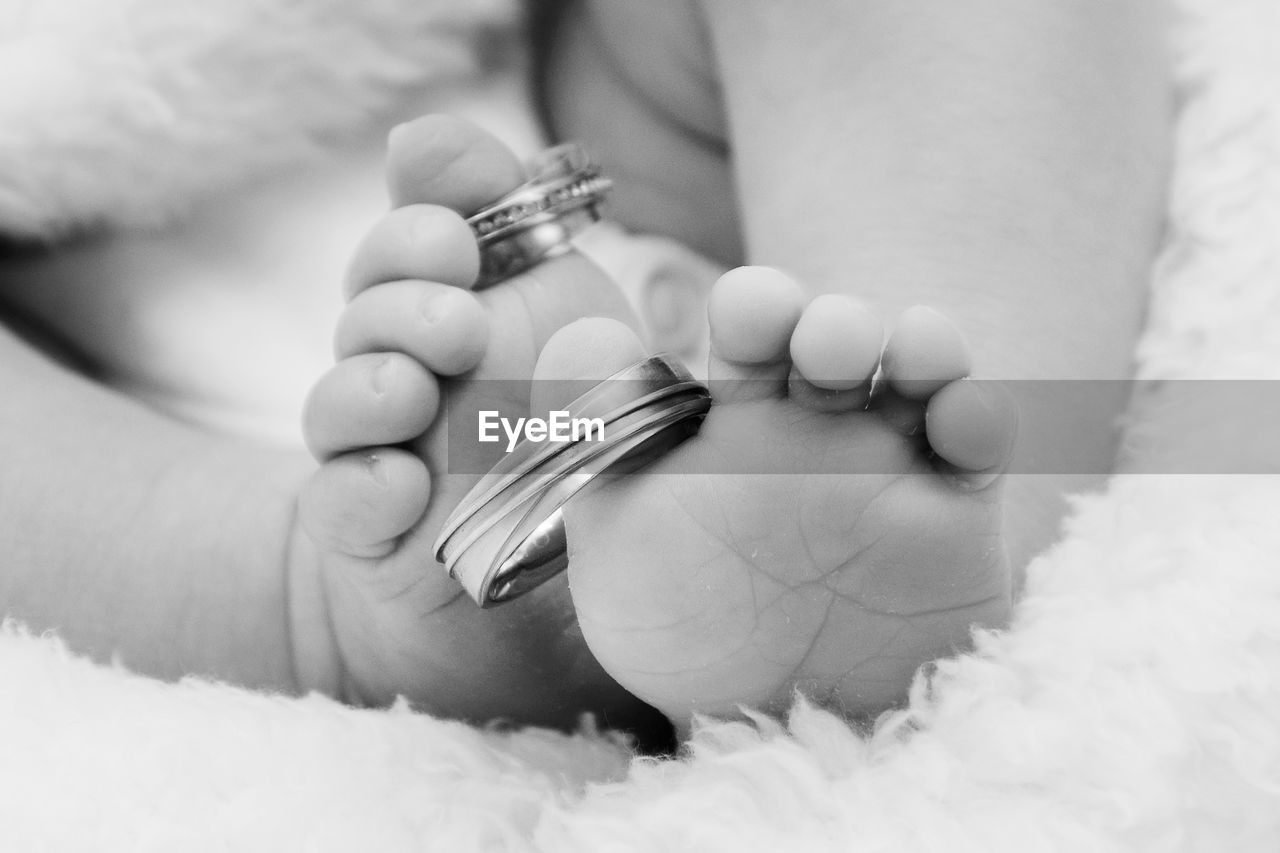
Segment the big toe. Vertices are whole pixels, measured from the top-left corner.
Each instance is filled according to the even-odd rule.
[[[740,402],[779,396],[784,393],[791,368],[790,342],[805,305],[804,293],[798,283],[784,273],[768,267],[750,266],[731,270],[720,278],[712,288],[708,304],[711,345],[709,372],[717,402]]]
[[[533,412],[545,412],[563,408],[591,385],[605,379],[646,356],[645,347],[632,329],[624,323],[608,318],[586,318],[570,323],[551,335],[542,350],[534,370],[534,380],[531,398]]]
[[[431,114],[397,127],[388,142],[388,182],[394,206],[431,204],[467,216],[516,188],[526,180],[526,169],[506,144],[479,126],[457,117]],[[605,316],[638,326],[621,290],[600,267],[579,252],[571,251],[543,261],[523,273],[483,291],[481,298],[490,313],[496,351],[483,375],[495,378],[517,379],[529,377],[536,355],[559,328],[584,317]]]
[[[524,167],[511,149],[495,136],[474,123],[449,115],[428,115],[395,127],[388,138],[387,181],[393,207],[422,203],[443,206],[466,216],[508,192],[526,179]]]

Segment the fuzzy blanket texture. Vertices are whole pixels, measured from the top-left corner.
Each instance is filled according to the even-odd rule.
[[[1280,842],[1280,476],[1117,476],[1105,494],[1079,499],[1063,541],[1034,563],[1012,627],[978,636],[975,652],[937,664],[917,679],[909,705],[864,733],[801,701],[786,722],[703,723],[676,760],[637,759],[604,733],[482,730],[397,709],[378,712],[347,708],[321,697],[289,700],[196,681],[167,685],[75,658],[56,641],[5,628],[0,639],[0,847],[6,850],[425,850],[1276,851]],[[474,69],[474,45],[512,16],[505,3],[435,0],[165,2],[161,0],[3,0],[0,17],[0,231],[46,237],[87,222],[155,222],[211,188],[322,150],[414,85]],[[1175,9],[1173,53],[1180,96],[1168,243],[1154,276],[1151,319],[1140,355],[1147,379],[1278,378],[1280,357],[1280,4],[1275,0],[1183,0]],[[270,40],[230,37],[245,32],[274,32]]]

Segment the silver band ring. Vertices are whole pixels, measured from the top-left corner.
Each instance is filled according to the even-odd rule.
[[[548,490],[602,458],[611,458],[610,453],[623,445],[632,450],[667,426],[670,413],[694,413],[687,405],[693,403],[701,409],[696,414],[706,413],[705,395],[691,391],[605,423],[610,436],[608,441],[574,443],[555,459],[512,480],[493,497],[472,503],[470,493],[442,531],[437,552],[438,559],[450,566],[450,555],[460,555],[472,547],[518,508],[540,500]]]
[[[594,384],[565,408],[566,415],[570,420],[599,418],[607,427],[640,408],[650,409],[667,398],[690,393],[704,395],[707,391],[702,384],[692,380],[682,366],[666,357],[654,356],[629,366],[602,382]],[[461,502],[448,519],[439,536],[441,544],[450,539],[471,517],[505,493],[509,495],[527,487],[534,473],[574,447],[572,443],[553,443],[539,444],[520,442],[513,450],[492,467]]]
[[[476,212],[466,220],[476,237],[481,257],[481,269],[475,288],[489,287],[527,270],[547,259],[571,251],[573,237],[601,218],[601,204],[612,185],[577,143],[569,143],[546,149],[530,163],[531,178],[520,186]]]
[[[561,572],[567,564],[562,506],[602,475],[626,473],[644,467],[693,434],[711,405],[710,393],[671,357],[659,355],[638,362],[595,385],[565,408],[573,413],[597,414],[605,422],[605,434],[595,441],[581,440],[564,443],[550,449],[523,441],[476,484],[447,520],[435,544],[436,557],[482,608],[514,599]]]

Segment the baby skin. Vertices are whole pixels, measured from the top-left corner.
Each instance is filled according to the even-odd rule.
[[[968,380],[969,353],[954,326],[928,308],[912,308],[894,320],[887,344],[880,319],[850,297],[830,295],[808,301],[795,281],[768,267],[742,267],[723,276],[710,296],[712,408],[699,433],[639,474],[615,479],[567,508],[570,573],[509,605],[480,612],[434,563],[430,547],[444,520],[476,478],[446,473],[437,410],[441,393],[469,408],[487,391],[480,378],[601,379],[647,354],[620,298],[598,268],[571,255],[480,293],[469,292],[477,271],[476,246],[460,217],[521,180],[512,154],[474,127],[434,117],[402,128],[391,146],[392,196],[402,205],[372,232],[351,269],[352,298],[337,334],[338,363],[315,388],[305,419],[309,445],[324,463],[303,494],[299,516],[310,536],[295,551],[295,636],[328,636],[327,642],[300,643],[300,668],[361,697],[384,696],[413,682],[426,707],[473,719],[497,714],[544,722],[570,710],[605,711],[606,722],[638,713],[617,684],[684,726],[692,713],[733,714],[739,705],[783,711],[796,691],[850,715],[877,712],[901,699],[918,665],[964,647],[974,625],[1002,625],[1011,607],[1010,569],[1002,538],[1001,472],[1014,446],[1015,410],[997,389]],[[533,412],[563,404],[540,382],[536,399],[515,402]]]
[[[541,266],[533,273],[478,294],[470,291],[479,271],[479,253],[463,216],[525,180],[520,162],[505,146],[467,122],[430,116],[401,128],[390,140],[387,172],[394,207],[366,236],[347,274],[348,300],[334,337],[337,363],[313,388],[304,413],[304,433],[312,453],[323,463],[302,489],[289,563],[289,613],[295,671],[301,689],[317,689],[359,703],[384,704],[401,695],[431,713],[479,722],[501,719],[571,728],[588,709],[616,728],[642,727],[652,713],[605,674],[582,641],[564,580],[543,585],[518,606],[481,612],[436,562],[431,545],[453,509],[478,477],[448,473],[446,429],[437,414],[446,394],[450,405],[528,413],[528,383],[539,351],[554,331],[587,313],[631,322],[629,307],[616,288],[600,286],[600,270],[576,254]],[[503,454],[499,445],[478,445],[467,469],[483,471]],[[524,377],[522,400],[514,383],[500,383],[500,400],[488,380]]]

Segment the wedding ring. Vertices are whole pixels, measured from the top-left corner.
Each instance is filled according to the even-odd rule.
[[[517,509],[538,500],[550,489],[557,487],[561,481],[603,458],[614,459],[608,454],[624,445],[628,453],[644,447],[646,442],[671,425],[670,415],[700,415],[706,413],[706,395],[689,392],[656,406],[651,406],[614,421],[608,425],[609,441],[576,442],[554,462],[543,465],[518,478],[492,498],[475,504],[457,514],[464,517],[460,520],[451,519],[438,542],[437,558],[451,566],[458,561],[451,556],[461,555],[504,523],[510,523]],[[469,502],[470,494],[460,506]]]
[[[694,380],[681,364],[667,356],[653,356],[639,361],[617,372],[605,380],[591,385],[564,408],[569,419],[601,419],[608,429],[617,420],[636,410],[675,395],[690,392],[705,394],[705,387]],[[575,445],[568,442],[549,442],[541,444],[522,441],[486,473],[482,479],[459,504],[447,521],[439,537],[441,542],[447,540],[480,509],[496,500],[499,495],[520,485],[528,486],[530,473]]]
[[[599,415],[606,425],[600,440],[561,441],[554,449],[524,441],[488,473],[457,506],[435,543],[436,557],[482,608],[514,599],[561,572],[567,563],[562,507],[603,475],[625,474],[647,465],[693,434],[712,404],[706,387],[694,381],[682,365],[666,356],[657,356],[636,363],[594,386],[567,406],[567,411]]]
[[[581,145],[570,143],[551,148],[538,155],[530,164],[532,178],[466,219],[480,247],[481,267],[476,289],[488,287],[528,270],[544,260],[571,251],[573,237],[601,218],[600,206],[613,183],[593,164]]]
[[[710,407],[707,398],[695,398],[675,403],[650,419],[642,429],[539,492],[537,499],[521,506],[529,506],[521,515],[520,522],[504,541],[498,552],[505,559],[491,562],[481,582],[489,591],[487,599],[495,604],[511,600],[547,580],[567,567],[567,543],[564,530],[563,506],[603,475],[619,475],[633,472],[653,461],[693,434],[697,423]]]

